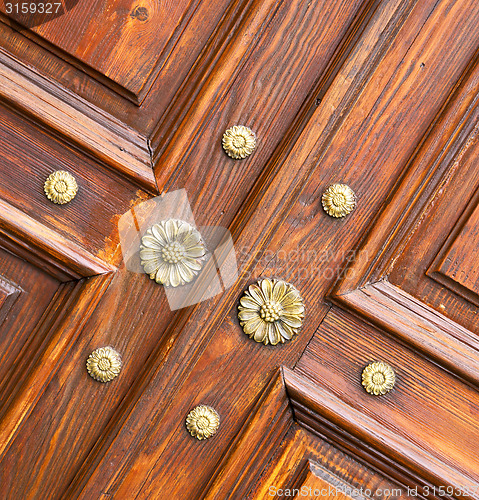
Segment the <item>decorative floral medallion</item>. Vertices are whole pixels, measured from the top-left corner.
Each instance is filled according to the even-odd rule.
[[[304,316],[304,308],[303,301],[297,289],[290,284],[280,280],[263,279],[249,286],[240,300],[238,317],[245,333],[255,341],[273,345],[291,340],[301,327]]]
[[[217,412],[213,408],[204,405],[200,405],[191,410],[186,419],[186,427],[191,435],[199,440],[208,439],[216,433],[219,427],[220,422],[220,418]]]
[[[120,372],[122,364],[120,354],[111,347],[102,347],[93,351],[88,358],[86,364],[89,375],[96,380],[102,382],[108,382],[117,377]]]
[[[184,221],[171,219],[166,221],[162,221],[150,227],[142,238],[142,244],[140,248],[140,260],[145,272],[158,283],[168,286],[176,287],[192,281],[202,268],[206,252],[199,232],[191,225]]]
[[[252,153],[256,147],[256,136],[252,130],[244,126],[233,126],[225,131],[222,140],[223,149],[232,159],[244,159]]]
[[[367,392],[374,395],[383,395],[390,391],[394,387],[395,381],[395,373],[391,366],[383,362],[374,362],[365,367],[362,373],[362,384]]]
[[[327,188],[322,197],[322,204],[324,209],[330,216],[338,218],[346,216],[354,209],[356,204],[355,199],[355,195],[352,189],[348,186],[344,184],[333,184]]]
[[[78,190],[78,186],[74,177],[68,172],[59,170],[51,174],[47,179],[44,185],[44,191],[48,199],[57,204],[65,204],[71,201],[76,195]]]

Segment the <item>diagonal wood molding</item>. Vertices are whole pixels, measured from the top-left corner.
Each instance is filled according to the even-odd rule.
[[[27,341],[18,357],[19,361],[25,358],[27,352],[31,357],[27,366],[19,362],[9,378],[2,383],[2,393],[9,396],[2,401],[0,416],[0,458],[5,455],[52,379],[56,376],[63,360],[74,346],[114,276],[114,272],[88,279],[64,283],[60,286],[55,296],[32,335],[44,339],[39,349],[34,353],[29,352],[29,345]]]
[[[396,429],[384,426],[375,412],[368,414],[348,404],[339,394],[312,382],[296,371],[282,366],[264,390],[236,438],[229,446],[206,489],[196,498],[218,499],[238,497],[249,498],[249,493],[254,487],[262,472],[257,466],[259,461],[266,466],[286,433],[294,422],[332,443],[354,458],[380,471],[390,480],[409,488],[427,488],[452,487],[457,491],[478,492],[479,483],[458,468],[428,452]],[[457,498],[478,498],[473,495],[456,494]]]
[[[329,298],[338,306],[362,318],[388,332],[427,357],[464,380],[479,387],[479,341],[473,333],[385,280],[381,280],[342,295],[333,295]]]
[[[28,261],[40,266],[58,279],[64,281],[113,272],[116,268],[90,253],[79,245],[43,225],[31,217],[0,199],[0,236],[2,240],[2,245]]]
[[[444,460],[439,459],[416,444],[413,439],[408,439],[393,429],[387,428],[372,416],[357,410],[342,400],[341,396],[312,383],[292,370],[283,367],[284,383],[294,411],[294,418],[301,425],[343,447],[356,458],[374,466],[391,478],[412,488],[430,486],[452,486],[456,492],[462,491],[475,492],[479,491],[479,483],[461,470],[452,466]],[[456,493],[456,497],[478,498],[474,493],[467,495]]]
[[[156,185],[151,164],[149,147],[147,138],[82,98],[15,59],[3,49],[0,49],[0,97],[54,132],[66,137],[113,169],[152,193],[156,193]],[[29,96],[28,102],[25,99],[25,94]]]

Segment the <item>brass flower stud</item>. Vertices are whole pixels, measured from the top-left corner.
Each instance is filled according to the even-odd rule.
[[[394,387],[395,381],[395,373],[391,366],[383,362],[374,362],[365,367],[362,373],[362,384],[368,393],[374,395],[383,395],[390,391]]]
[[[256,147],[256,136],[252,130],[244,126],[233,126],[225,131],[222,140],[222,146],[227,155],[234,159],[244,159],[252,153]]]
[[[245,333],[255,341],[273,345],[291,340],[301,327],[304,316],[304,308],[303,301],[297,289],[290,284],[280,280],[263,279],[249,286],[240,300],[238,317]]]
[[[49,175],[44,185],[44,191],[48,199],[57,204],[65,204],[71,201],[76,195],[78,190],[78,186],[74,177],[69,172],[58,170]]]
[[[356,204],[354,191],[350,187],[344,184],[333,184],[327,188],[322,197],[322,204],[324,209],[330,216],[338,218],[346,216],[354,209]]]
[[[117,377],[120,372],[122,364],[120,354],[112,348],[107,346],[99,348],[93,351],[88,358],[86,365],[89,375],[94,379],[101,382],[108,382]]]
[[[176,287],[192,281],[202,268],[206,253],[205,247],[201,239],[200,233],[190,224],[180,220],[170,219],[155,224],[147,230],[141,241],[140,252],[141,264],[148,275],[158,283],[168,286]]]
[[[186,418],[186,425],[187,429],[191,435],[199,440],[208,439],[216,433],[219,427],[220,422],[220,418],[217,412],[211,407],[204,405],[200,405],[190,411]]]

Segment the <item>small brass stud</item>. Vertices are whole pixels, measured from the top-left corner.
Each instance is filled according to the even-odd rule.
[[[122,364],[120,354],[111,347],[108,346],[99,348],[93,351],[88,358],[86,365],[89,375],[94,379],[101,382],[108,382],[117,377],[120,372]]]
[[[187,429],[191,435],[199,440],[208,439],[216,433],[220,424],[220,418],[217,412],[211,407],[204,405],[199,405],[189,412],[186,418],[186,425]]]
[[[252,130],[244,126],[233,126],[225,131],[222,140],[222,146],[227,155],[234,159],[244,159],[252,153],[256,147],[256,136]]]
[[[395,374],[393,368],[385,362],[373,362],[365,367],[362,373],[362,384],[368,393],[376,396],[379,395],[383,395],[390,391],[395,386]]]
[[[339,218],[347,215],[356,207],[355,195],[352,189],[348,186],[344,184],[333,184],[327,188],[322,197],[322,205],[327,214],[333,217]]]
[[[274,345],[291,340],[298,332],[302,325],[305,310],[302,299],[297,289],[290,284],[280,280],[263,279],[249,286],[240,300],[238,317],[245,334],[257,342]]]
[[[71,201],[76,195],[78,190],[78,186],[74,177],[69,172],[58,170],[49,175],[44,185],[44,191],[48,199],[57,204],[65,204]]]

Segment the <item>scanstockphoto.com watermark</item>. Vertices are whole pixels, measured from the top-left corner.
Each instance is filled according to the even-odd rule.
[[[397,488],[379,488],[375,490],[367,488],[355,488],[347,486],[340,486],[328,485],[327,487],[315,488],[304,485],[300,488],[284,489],[270,486],[268,492],[270,497],[275,498],[290,498],[305,497],[316,498],[320,497],[329,498],[339,496],[348,496],[354,499],[366,500],[368,498],[381,498],[420,497],[424,498],[433,497],[476,497],[479,491],[473,491],[467,488],[462,488],[451,486],[432,486]]]
[[[383,489],[374,490],[366,488],[357,488],[329,485],[329,486],[316,489],[310,486],[303,485],[301,488],[285,489],[277,488],[273,486],[269,487],[269,497],[283,498],[306,497],[315,498],[322,497],[327,498],[348,496],[355,499],[364,499],[374,497],[378,498],[387,497],[400,497],[405,493],[401,488]]]
[[[365,252],[307,248],[279,248],[272,251],[267,249],[255,253],[251,247],[238,248],[234,246],[232,236],[227,229],[219,226],[196,226],[186,190],[180,189],[148,200],[133,207],[119,218],[118,225],[122,253],[125,266],[130,272],[147,274],[158,283],[163,284],[171,311],[202,302],[223,292],[234,285],[240,277],[245,283],[258,278],[258,269],[275,269],[289,281],[299,287],[315,278],[331,284],[340,277],[349,276],[354,270],[350,263],[369,258]]]
[[[252,260],[249,255],[252,249],[237,247],[236,252],[239,262],[249,261],[251,269],[264,268],[271,266],[282,271],[286,275],[299,287],[302,282],[317,278],[328,281],[335,281],[341,278],[353,279],[357,272],[352,264],[362,262],[368,262],[369,254],[366,250],[343,250],[335,251],[329,248],[324,249],[298,248],[287,250],[281,248],[274,251],[268,249],[258,252]],[[247,280],[255,277],[243,271],[243,276]]]

